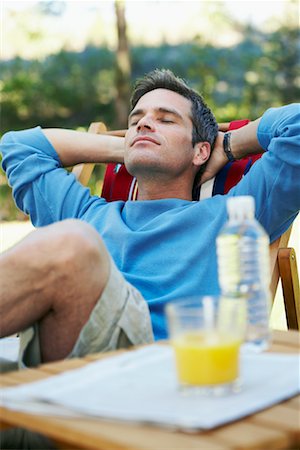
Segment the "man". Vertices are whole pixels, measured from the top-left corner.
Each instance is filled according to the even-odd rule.
[[[18,206],[30,215],[34,225],[40,228],[4,254],[0,258],[2,337],[23,330],[20,364],[27,365],[147,342],[157,339],[166,337],[164,305],[172,299],[195,295],[219,293],[215,244],[216,237],[226,220],[226,196],[218,196],[199,202],[192,201],[193,185],[211,178],[232,158],[239,159],[248,154],[268,150],[243,179],[228,195],[253,195],[256,202],[256,216],[274,241],[288,228],[300,208],[299,108],[296,104],[269,110],[261,118],[227,136],[218,132],[215,118],[200,96],[170,72],[156,70],[135,85],[126,139],[55,129],[35,129],[5,134],[2,141],[3,167],[13,188],[13,195]],[[90,195],[89,190],[81,186],[63,167],[90,161],[97,162],[124,162],[129,172],[137,178],[139,187],[138,202],[109,202]]]

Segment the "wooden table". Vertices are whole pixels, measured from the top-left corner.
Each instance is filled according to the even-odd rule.
[[[99,450],[120,449],[175,450],[202,449],[206,450],[249,449],[273,450],[278,449],[300,449],[300,444],[300,395],[268,409],[231,424],[223,426],[211,431],[187,434],[181,432],[169,431],[156,427],[108,421],[91,418],[56,418],[48,416],[39,416],[26,413],[20,413],[0,407],[0,412],[2,428],[14,426],[23,427],[43,434],[54,440],[62,449],[95,449]],[[1,386],[12,386],[47,377],[64,371],[82,366],[94,360],[109,357],[111,353],[93,355],[80,359],[75,359],[42,365],[36,369],[30,369],[1,375]],[[289,353],[299,353],[299,342],[300,334],[295,331],[275,331],[273,335],[273,343],[270,351]]]

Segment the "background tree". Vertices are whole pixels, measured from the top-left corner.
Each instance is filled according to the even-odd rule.
[[[115,0],[115,7],[117,31],[118,41],[116,55],[116,74],[115,78],[116,82],[116,97],[115,101],[116,111],[116,123],[122,128],[127,126],[128,107],[129,103],[130,95],[131,62],[130,60],[129,45],[127,34],[127,29],[125,13],[125,2],[120,0]]]

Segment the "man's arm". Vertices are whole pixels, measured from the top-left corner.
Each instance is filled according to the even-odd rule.
[[[50,130],[44,133],[39,126],[32,129],[7,133],[1,138],[0,149],[3,155],[2,166],[7,176],[10,185],[13,189],[13,196],[18,207],[27,214],[30,214],[34,226],[43,226],[59,220],[70,218],[82,218],[89,208],[100,208],[102,204],[99,198],[91,196],[90,190],[78,183],[74,175],[63,169],[62,165],[68,166],[78,162],[87,161],[107,161],[123,159],[123,138],[101,135],[95,135],[67,130]]]
[[[257,132],[261,117],[243,127],[236,130],[232,130],[231,133],[230,145],[233,157],[236,159],[241,159],[252,154],[260,153],[264,151],[259,142],[257,136]],[[201,179],[201,184],[212,178],[229,162],[223,148],[224,134],[223,132],[219,132],[214,149]]]
[[[241,181],[228,192],[227,196],[250,195],[255,198],[256,210],[256,217],[269,234],[271,241],[277,239],[289,226],[300,209],[300,148],[299,144],[300,130],[300,104],[292,104],[281,107],[268,109],[260,119],[244,127],[232,132],[232,152],[234,156],[239,158],[265,150],[264,155],[255,163]],[[220,158],[226,163],[226,155],[222,157],[220,151]],[[219,144],[219,150],[223,150]]]
[[[56,151],[60,159],[62,166],[66,167],[81,163],[86,163],[91,162],[100,163],[117,162],[122,163],[124,158],[124,138],[113,136],[76,131],[64,129],[42,129],[43,133],[50,142]]]

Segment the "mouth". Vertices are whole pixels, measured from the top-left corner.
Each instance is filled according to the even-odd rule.
[[[157,145],[160,145],[160,143],[156,140],[151,137],[147,136],[137,136],[132,142],[131,146],[133,146],[137,143],[146,143],[148,142],[153,143]]]

